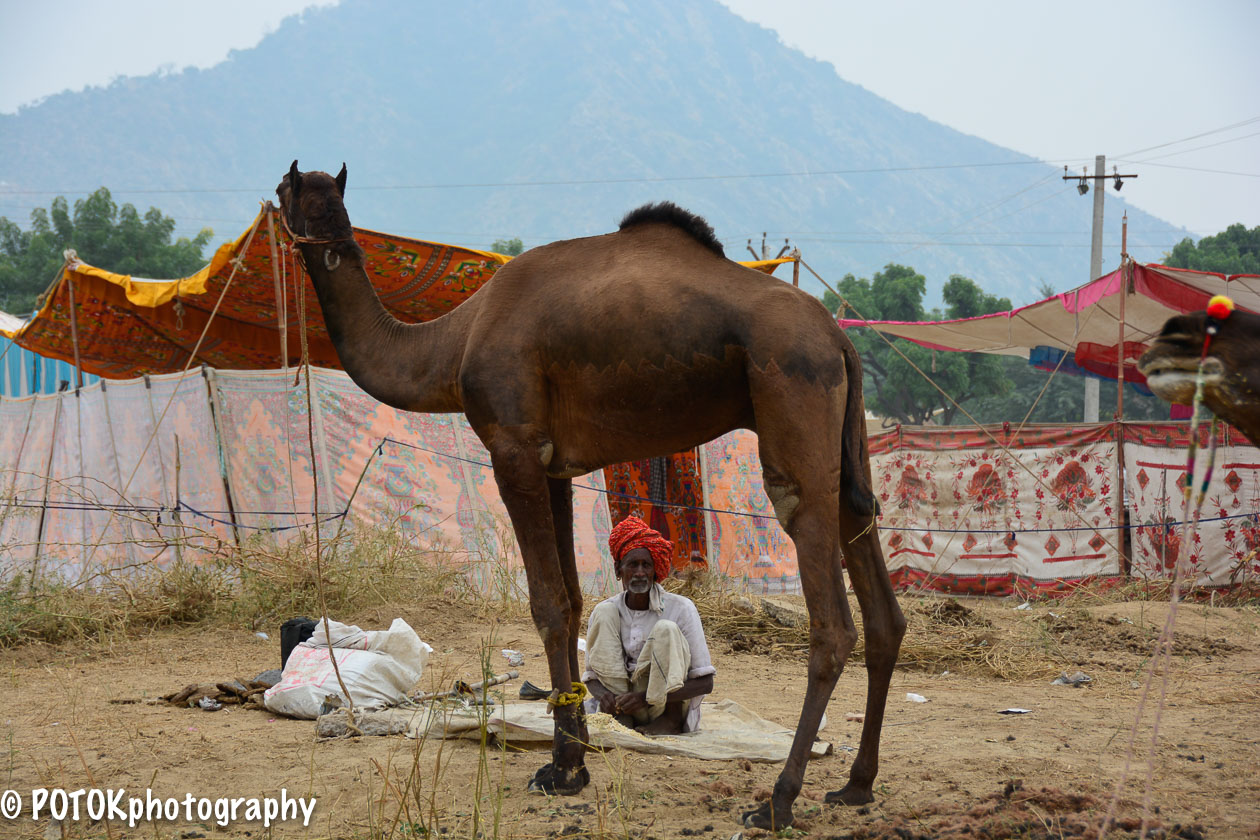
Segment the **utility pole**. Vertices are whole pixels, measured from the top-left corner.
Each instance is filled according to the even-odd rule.
[[[1113,169],[1113,174],[1109,176],[1105,172],[1105,155],[1097,155],[1095,161],[1094,175],[1090,176],[1086,167],[1081,176],[1070,176],[1065,165],[1063,180],[1079,180],[1077,189],[1082,196],[1090,190],[1086,180],[1092,179],[1094,183],[1094,196],[1091,247],[1090,282],[1102,276],[1103,255],[1102,250],[1105,181],[1108,177],[1114,178],[1114,187],[1118,192],[1123,184],[1123,179],[1139,177],[1134,174],[1121,175]],[[1099,419],[1100,385],[1099,380],[1093,377],[1086,377],[1083,421],[1087,423],[1097,423]]]
[[[766,239],[767,233],[763,231],[762,238],[760,255],[753,247],[753,241],[750,237],[747,244],[747,248],[754,260],[767,260],[771,259]],[[779,259],[791,249],[790,240],[785,237],[784,244],[774,259]]]

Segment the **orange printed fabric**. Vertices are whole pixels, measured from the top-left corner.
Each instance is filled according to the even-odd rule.
[[[658,461],[660,486],[654,491],[651,485],[652,459],[611,465],[602,471],[609,492],[608,506],[613,526],[632,515],[637,516],[673,543],[672,567],[677,570],[689,569],[694,565],[707,563],[706,541],[700,468],[696,450],[671,455]]]
[[[264,210],[236,241],[221,246],[205,269],[187,279],[151,282],[81,264],[65,268],[42,311],[15,335],[18,345],[52,358],[74,362],[73,333],[77,330],[83,371],[114,379],[183,370],[207,323],[211,324],[193,363],[221,369],[250,370],[281,368],[300,359],[300,327],[305,322],[312,364],[340,369],[309,279],[303,275],[305,312],[298,313],[297,269],[276,210]],[[384,305],[400,320],[410,323],[423,322],[447,313],[481,287],[510,257],[485,251],[402,237],[356,228],[353,235],[365,253],[368,273]],[[76,321],[72,328],[70,310],[72,287]]]
[[[800,592],[800,579],[794,544],[782,528],[765,492],[755,433],[745,430],[735,430],[700,447],[700,457],[706,501],[705,524],[713,564],[726,576],[737,581],[750,591],[770,593]]]
[[[190,353],[202,342],[191,364],[229,370],[264,370],[296,364],[301,352],[299,331],[305,324],[312,365],[341,369],[309,279],[296,267],[288,236],[275,209],[268,203],[245,232],[219,248],[201,272],[176,280],[145,280],[77,262],[64,268],[42,309],[29,323],[11,330],[17,319],[0,319],[0,333],[15,340],[20,346],[50,358],[75,362],[74,336],[77,331],[82,370],[111,379],[181,371],[190,366]],[[484,285],[511,257],[491,252],[354,228],[354,237],[365,253],[366,270],[384,306],[402,322],[417,323],[432,320],[452,310]],[[788,259],[743,263],[768,274]]]

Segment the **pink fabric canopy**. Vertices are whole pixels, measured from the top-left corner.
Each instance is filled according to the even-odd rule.
[[[1076,366],[1094,374],[1115,378],[1120,340],[1121,292],[1128,277],[1128,288],[1124,298],[1124,356],[1126,381],[1144,386],[1145,380],[1133,366],[1170,316],[1204,308],[1214,294],[1228,294],[1239,308],[1260,314],[1260,275],[1227,275],[1135,263],[1116,270],[1078,288],[1014,310],[970,318],[929,322],[870,321],[848,318],[838,319],[842,327],[868,326],[890,336],[901,337],[933,349],[1004,354],[1037,361],[1037,351],[1046,348],[1072,354]]]

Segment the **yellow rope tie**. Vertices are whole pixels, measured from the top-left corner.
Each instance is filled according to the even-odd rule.
[[[859,539],[871,533],[875,525],[876,517],[874,515],[868,524],[862,531],[849,541],[850,545],[854,543]]]
[[[569,693],[562,693],[555,697],[549,696],[546,700],[551,707],[561,707],[579,704],[584,700],[588,693],[585,685],[581,682],[573,682],[571,685],[572,691]]]

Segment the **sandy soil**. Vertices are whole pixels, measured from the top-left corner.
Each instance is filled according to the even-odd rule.
[[[737,816],[771,788],[780,767],[739,761],[708,762],[613,751],[587,756],[593,783],[577,797],[553,799],[524,793],[528,777],[547,759],[542,752],[482,749],[472,742],[415,742],[398,737],[316,741],[312,722],[282,719],[262,711],[228,708],[216,713],[116,701],[158,696],[186,685],[244,678],[278,664],[278,632],[265,642],[243,627],[209,627],[166,631],[82,649],[28,647],[0,654],[0,700],[8,745],[4,786],[23,796],[24,817],[0,822],[0,837],[474,837],[680,837],[729,838],[741,831]],[[1031,639],[1046,655],[1048,667],[1085,670],[1094,681],[1081,689],[1050,685],[1047,677],[1016,681],[900,668],[893,678],[875,803],[861,810],[823,805],[822,794],[843,786],[861,725],[844,719],[864,704],[865,674],[860,662],[845,670],[830,706],[824,736],[838,745],[834,754],[810,763],[794,829],[779,836],[844,837],[1078,837],[1096,827],[1125,764],[1126,749],[1146,674],[1150,629],[1163,621],[1167,606],[1145,602],[1095,606],[1056,620],[1052,604],[1015,612],[1010,601],[967,602],[975,617],[991,621],[993,634]],[[1171,669],[1153,770],[1154,836],[1229,838],[1260,835],[1260,610],[1183,605],[1178,624],[1180,647]],[[32,789],[126,788],[131,796],[150,788],[161,797],[206,797],[315,796],[312,824],[289,822],[268,829],[239,819],[225,830],[210,820],[143,823],[139,828],[82,821],[58,826],[28,818]],[[522,676],[547,685],[540,643],[525,615],[501,622],[471,618],[467,607],[437,604],[342,617],[368,628],[381,628],[401,614],[436,648],[424,682],[446,688],[454,678],[479,679],[482,645],[490,645],[495,668],[504,666],[499,648],[515,648],[527,654]],[[803,656],[732,652],[729,641],[713,639],[718,698],[732,698],[776,722],[793,726],[806,680]],[[1136,836],[1147,769],[1139,757],[1119,805],[1123,836]],[[1138,729],[1138,757],[1144,756],[1152,715]],[[1030,715],[1000,716],[1008,706],[1032,709]],[[925,705],[906,701],[908,691],[928,697]]]

